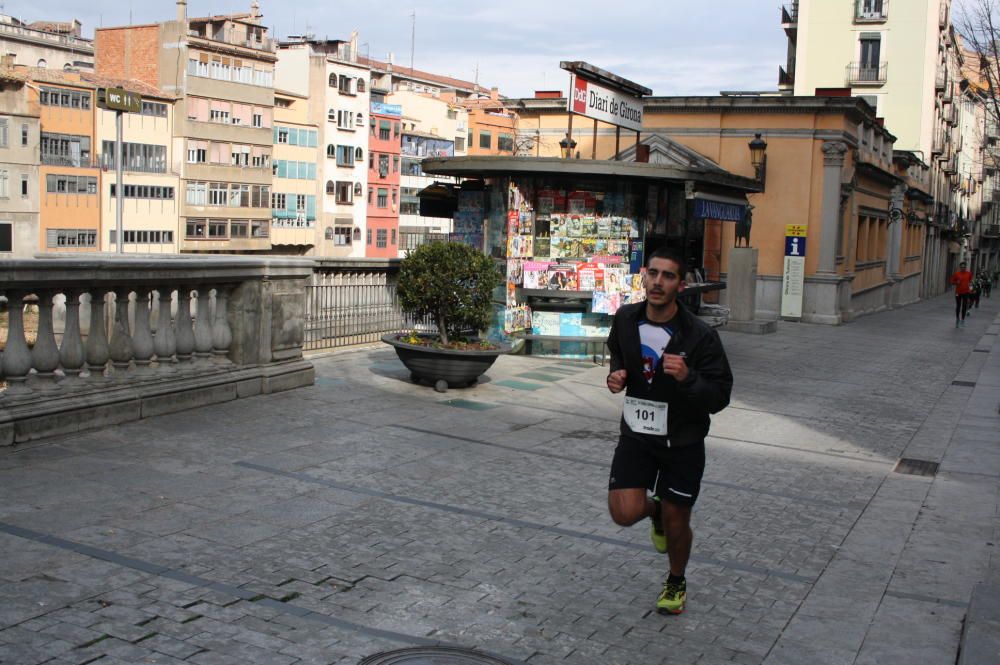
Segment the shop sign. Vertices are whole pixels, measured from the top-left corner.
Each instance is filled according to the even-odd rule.
[[[746,213],[746,206],[737,204],[723,202],[707,199],[695,199],[694,214],[695,218],[725,221],[740,222],[744,221]]]
[[[383,115],[401,116],[402,112],[402,106],[398,105],[388,104],[376,102],[372,102],[370,106],[371,113]]]
[[[807,232],[807,225],[786,225],[783,277],[782,283],[781,316],[785,318],[801,318],[803,298]]]
[[[643,104],[641,99],[627,95],[575,75],[571,76],[571,95],[567,105],[570,112],[635,131],[641,131],[643,120]]]
[[[103,97],[103,107],[109,110],[119,111],[133,113],[140,113],[142,106],[142,99],[139,94],[127,91],[121,88],[109,88],[102,90],[103,94],[99,94],[99,103]]]

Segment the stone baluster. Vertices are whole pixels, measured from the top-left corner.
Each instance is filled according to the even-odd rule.
[[[48,290],[39,290],[36,294],[38,298],[38,328],[36,341],[31,352],[32,363],[36,371],[35,382],[38,390],[46,393],[50,393],[58,390],[55,372],[59,365],[59,351],[55,338],[53,324],[53,292]]]
[[[18,291],[12,291],[7,293],[8,301],[8,335],[3,356],[3,373],[8,386],[6,393],[7,398],[13,398],[32,395],[33,391],[28,387],[26,382],[32,366],[32,356],[24,337],[23,314],[23,300],[25,293]]]
[[[172,290],[168,288],[162,288],[157,291],[158,303],[158,313],[157,326],[154,341],[154,348],[158,366],[161,371],[176,371],[174,365],[175,361],[173,357],[176,349],[176,338],[171,321],[171,298]]]
[[[210,312],[210,289],[202,284],[198,289],[197,310],[194,333],[195,343],[195,349],[194,358],[200,363],[209,360],[212,354],[212,326]]]
[[[90,323],[86,347],[86,364],[91,382],[103,383],[107,380],[104,374],[110,355],[110,351],[107,332],[105,291],[99,289],[91,294],[90,305]]]
[[[192,353],[195,347],[195,342],[191,316],[191,290],[185,287],[178,288],[178,300],[177,315],[175,324],[176,336],[176,357],[183,370],[187,371],[191,369]]]
[[[110,346],[110,354],[113,367],[118,378],[124,378],[124,374],[128,369],[133,356],[133,345],[129,328],[128,315],[130,289],[126,287],[120,287],[115,289],[116,298],[115,317]]]
[[[213,361],[221,365],[232,364],[227,355],[232,342],[232,332],[228,320],[228,300],[230,287],[224,285],[216,288],[215,293],[215,302],[214,319],[212,331]]]
[[[65,290],[66,302],[65,326],[59,356],[65,378],[60,385],[71,388],[78,386],[85,359],[85,352],[80,327],[80,298],[81,292],[77,289],[69,289]]]
[[[134,327],[132,336],[133,354],[136,371],[140,373],[148,373],[154,351],[154,342],[150,327],[150,299],[151,289],[139,286],[136,291],[136,297],[134,311]]]

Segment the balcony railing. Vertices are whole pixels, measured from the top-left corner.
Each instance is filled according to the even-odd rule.
[[[946,27],[948,22],[948,16],[950,0],[940,0],[939,11],[939,27],[942,28]]]
[[[305,281],[312,272],[312,260],[239,257],[209,258],[182,256],[159,258],[106,255],[68,255],[30,260],[0,261],[0,294],[6,301],[6,313],[0,320],[6,340],[0,362],[0,428],[0,446],[80,430],[99,424],[120,422],[313,383],[313,366],[302,359]],[[26,335],[24,314],[28,310],[37,321],[33,335]]]
[[[781,9],[781,21],[782,25],[790,26],[797,24],[798,16],[799,4],[797,0],[796,0],[788,4],[783,5]]]
[[[984,225],[982,228],[982,236],[987,237],[993,238],[1000,237],[1000,224],[993,224],[991,225]]]
[[[856,0],[855,7],[855,22],[883,22],[887,20],[888,4],[888,0]]]
[[[872,63],[851,62],[846,68],[846,77],[848,85],[880,85],[885,83],[887,79],[887,62],[881,62],[877,66]]]
[[[784,67],[779,66],[778,85],[787,87],[794,86],[795,76],[794,61],[789,64],[787,71]]]

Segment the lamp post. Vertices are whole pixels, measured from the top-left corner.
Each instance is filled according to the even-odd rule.
[[[577,145],[577,142],[567,135],[567,136],[560,140],[559,145],[564,159],[568,159],[572,157],[573,152]]]
[[[762,192],[764,189],[766,174],[766,153],[767,145],[766,141],[762,139],[762,133],[756,133],[754,139],[749,142],[749,146],[751,159],[751,163],[755,171],[755,179],[760,183]]]

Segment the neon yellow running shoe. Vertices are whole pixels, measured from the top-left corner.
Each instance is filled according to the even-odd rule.
[[[682,613],[685,607],[686,595],[686,580],[679,583],[664,582],[663,589],[657,600],[656,606],[658,613],[676,615]]]
[[[667,538],[665,533],[662,529],[662,525],[657,523],[656,519],[651,516],[650,539],[656,551],[662,554],[667,552]],[[652,500],[658,504],[660,503],[660,498],[653,495]]]

